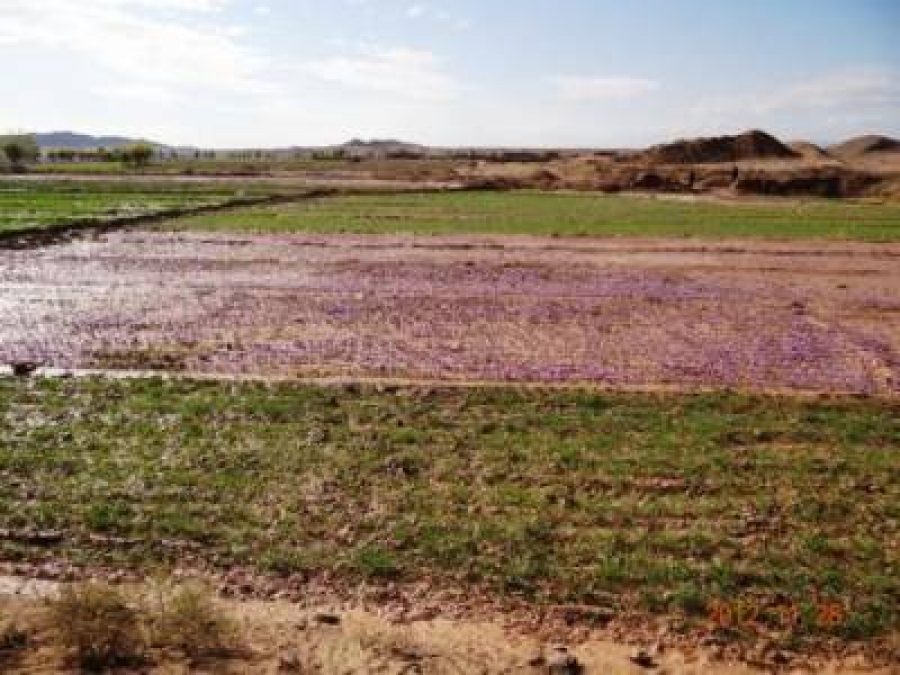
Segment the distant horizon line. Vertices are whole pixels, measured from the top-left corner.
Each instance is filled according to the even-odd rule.
[[[521,145],[499,144],[470,145],[460,144],[430,144],[387,137],[373,137],[351,136],[350,140],[330,143],[244,146],[174,144],[126,133],[93,133],[63,129],[47,131],[40,131],[16,129],[0,132],[0,136],[32,135],[37,136],[48,136],[66,134],[95,139],[112,139],[146,143],[173,150],[218,151],[226,152],[253,151],[281,151],[337,148],[355,144],[370,146],[380,144],[439,150],[468,150],[603,151],[625,151],[646,148],[671,143],[709,138],[722,138],[735,137],[759,131],[767,134],[786,144],[806,142],[823,147],[828,147],[867,137],[893,138],[890,134],[876,131],[856,134],[843,138],[828,140],[814,140],[803,137],[784,139],[778,135],[760,128],[750,128],[738,132],[672,137],[668,140],[653,142],[643,145],[541,145]]]

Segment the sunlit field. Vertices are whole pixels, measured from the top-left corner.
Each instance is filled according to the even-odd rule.
[[[692,201],[646,197],[567,193],[512,192],[508,193],[464,192],[439,194],[350,196],[191,218],[167,223],[166,228],[269,233],[312,232],[326,233],[501,234],[662,237],[859,240],[864,241],[900,241],[900,206],[820,200]]]
[[[0,466],[5,486],[0,495],[0,530],[14,535],[0,540],[2,558],[38,562],[49,556],[78,564],[148,568],[178,564],[184,555],[217,568],[248,567],[263,577],[336,575],[347,580],[428,582],[459,585],[543,604],[588,603],[619,612],[670,612],[691,622],[706,622],[714,602],[756,602],[759,624],[741,628],[792,637],[836,635],[854,639],[872,637],[896,626],[900,577],[897,544],[900,522],[900,410],[895,403],[793,401],[776,398],[736,396],[609,395],[512,390],[351,389],[277,385],[102,380],[21,382],[0,379]],[[816,606],[835,602],[843,611],[832,624],[818,622]],[[52,543],[31,543],[14,533],[35,530],[59,533]],[[791,605],[799,608],[796,623],[783,613]]]

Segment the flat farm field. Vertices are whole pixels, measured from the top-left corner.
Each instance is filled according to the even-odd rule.
[[[232,210],[157,222],[0,243],[0,574],[57,579],[200,576],[226,594],[313,604],[323,596],[397,617],[504,616],[544,641],[555,630],[571,641],[594,630],[623,642],[693,650],[699,644],[778,669],[805,653],[829,658],[867,654],[877,663],[896,663],[900,619],[900,206],[822,201],[717,202],[576,194],[496,193],[373,194],[324,198],[293,191],[290,203],[234,209],[233,197],[272,187],[158,182],[150,185],[102,180],[89,185],[37,184],[0,193],[4,228],[22,228],[221,203]],[[343,611],[320,630],[349,625],[352,611]]]
[[[270,233],[439,234],[516,234],[594,236],[784,239],[820,239],[874,241],[900,241],[900,206],[827,200],[725,200],[602,195],[587,193],[493,192],[448,192],[428,194],[346,196],[190,218],[166,224],[173,229]]]
[[[730,635],[765,635],[783,645],[819,638],[868,639],[897,629],[900,592],[900,410],[895,403],[872,401],[807,401],[751,396],[635,395],[513,390],[338,387],[144,380],[0,380],[0,559],[48,569],[62,562],[80,568],[240,570],[266,587],[300,593],[310,578],[325,578],[331,583],[426,584],[550,606],[569,603],[603,608],[614,616],[665,614],[706,630],[720,606],[754,608],[753,620],[732,625]]]
[[[70,225],[74,223],[101,223],[109,220],[144,215],[161,214],[188,208],[224,204],[243,194],[245,190],[225,185],[173,183],[46,181],[0,181],[0,234]]]

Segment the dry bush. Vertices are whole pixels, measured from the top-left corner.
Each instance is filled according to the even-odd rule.
[[[234,642],[237,632],[233,621],[217,603],[211,591],[200,583],[177,586],[157,584],[150,593],[151,640],[154,646],[177,649],[190,656],[209,655],[224,651]]]
[[[71,650],[75,659],[83,668],[97,670],[117,665],[131,663],[141,660],[145,654],[146,641],[139,610],[131,604],[125,594],[113,587],[97,583],[86,583],[64,587],[58,598],[50,602],[50,626],[63,646]]]
[[[176,585],[157,583],[145,594],[129,597],[115,587],[93,583],[65,587],[58,598],[50,602],[50,626],[62,646],[70,650],[78,664],[84,668],[96,670],[144,660],[150,647],[176,649],[191,657],[208,656],[224,652],[236,639],[236,627],[205,586],[198,584]]]
[[[10,652],[19,650],[28,646],[29,640],[29,634],[15,621],[7,619],[0,619],[0,658],[4,652]]]

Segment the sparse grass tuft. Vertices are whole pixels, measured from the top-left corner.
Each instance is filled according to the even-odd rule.
[[[234,643],[237,632],[233,621],[218,604],[212,592],[204,584],[190,583],[181,586],[159,585],[149,594],[151,604],[149,614],[151,640],[152,646],[176,649],[191,657],[209,656],[221,652]]]

